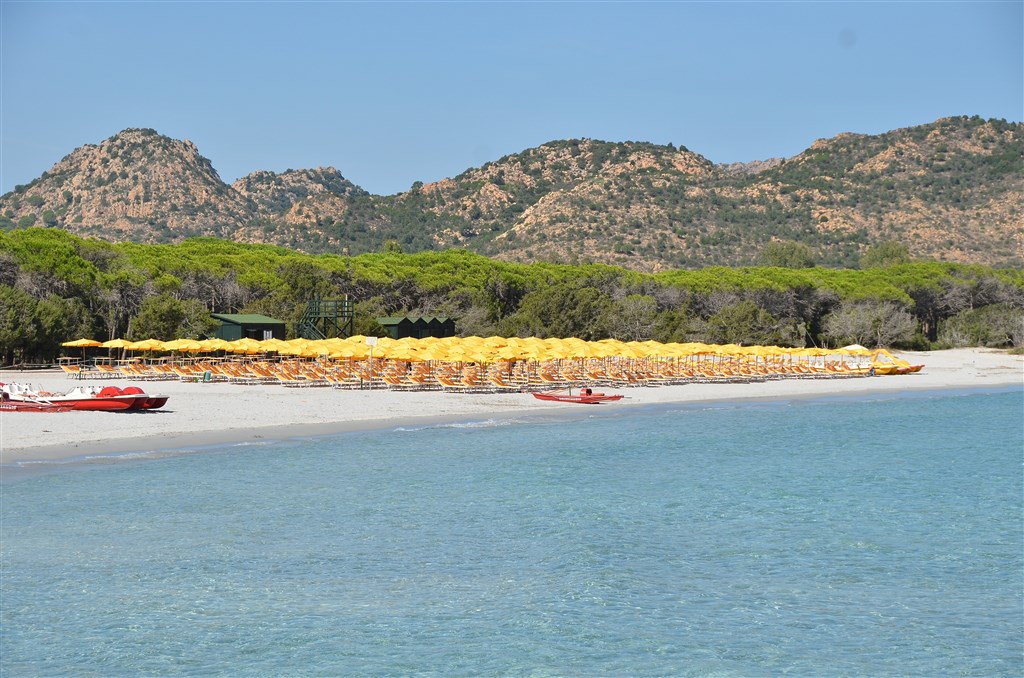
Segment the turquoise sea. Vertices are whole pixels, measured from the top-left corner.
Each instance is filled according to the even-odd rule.
[[[373,432],[216,449],[159,458],[4,471],[0,537],[0,676],[384,676],[1020,676],[1024,671],[1024,533],[1022,472],[1024,391],[1010,389],[629,410],[581,406],[560,420],[473,422],[457,426]]]

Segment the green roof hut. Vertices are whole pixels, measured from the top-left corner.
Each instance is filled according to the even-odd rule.
[[[402,316],[400,317],[380,317],[376,318],[377,323],[382,326],[391,338],[398,339],[409,337],[417,338],[434,337],[441,338],[455,335],[455,324],[453,319],[444,317]]]
[[[232,341],[244,338],[263,340],[272,338],[284,340],[286,336],[286,322],[266,316],[257,314],[219,314],[215,313],[210,316],[220,324],[213,336],[228,341]]]

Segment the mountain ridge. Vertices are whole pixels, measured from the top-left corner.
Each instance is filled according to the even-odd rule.
[[[140,242],[176,242],[199,234],[244,242],[267,242],[309,252],[361,253],[395,240],[406,251],[460,247],[510,261],[597,261],[642,270],[753,263],[767,242],[804,242],[825,265],[851,265],[867,247],[889,240],[903,241],[914,256],[967,263],[1021,266],[1023,185],[1021,158],[1024,151],[1022,124],[962,116],[874,135],[846,133],[818,140],[796,157],[719,165],[685,148],[644,142],[611,142],[588,139],[554,140],[432,183],[417,182],[407,191],[388,196],[369,194],[332,166],[275,173],[258,169],[227,185],[191,141],[167,138],[150,129],[127,129],[99,143],[80,146],[32,182],[0,197],[0,228],[42,225],[63,228],[79,235]]]

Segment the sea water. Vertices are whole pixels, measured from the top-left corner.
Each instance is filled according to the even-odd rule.
[[[521,423],[496,421],[287,441],[21,478],[3,484],[0,667],[3,676],[280,675],[593,676],[1018,676],[1022,674],[1022,468],[1024,397],[1016,390],[659,408],[625,412],[602,406],[576,408],[571,419]]]

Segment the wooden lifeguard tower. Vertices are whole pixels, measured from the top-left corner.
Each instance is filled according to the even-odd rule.
[[[301,337],[312,340],[339,337],[346,338],[351,336],[353,330],[354,302],[347,297],[340,299],[314,299],[307,302],[307,307],[297,325],[297,332]]]

